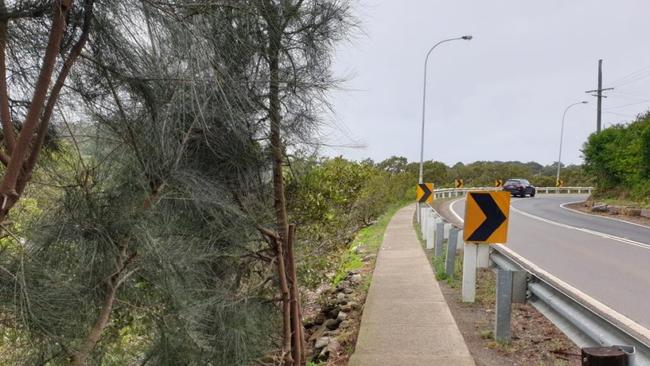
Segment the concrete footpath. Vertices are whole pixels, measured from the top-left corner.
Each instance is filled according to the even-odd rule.
[[[424,251],[417,239],[412,223],[415,207],[411,205],[397,212],[388,225],[382,246],[379,252],[371,284],[364,308],[359,336],[354,353],[350,359],[349,366],[383,365],[410,366],[458,365],[463,366],[475,365],[459,330],[446,303]]]

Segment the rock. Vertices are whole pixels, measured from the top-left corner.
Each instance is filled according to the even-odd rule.
[[[337,289],[340,291],[350,287],[350,282],[346,280],[342,281],[338,284]]]
[[[323,313],[318,313],[314,319],[312,320],[313,324],[318,325],[322,325],[325,320],[325,317]]]
[[[315,361],[319,362],[323,362],[328,360],[327,359],[329,358],[329,351],[326,346],[326,348],[323,348],[316,358],[315,356]]]
[[[360,270],[352,270],[348,272],[348,276],[350,277],[352,276],[360,273]]]
[[[324,335],[324,334],[327,330],[327,329],[325,325],[321,325],[309,338],[309,341],[315,341]]]
[[[608,208],[608,206],[606,205],[600,204],[598,205],[594,205],[591,209],[592,212],[607,212]]]
[[[617,215],[620,214],[621,210],[621,207],[617,206],[608,206],[608,207],[607,211],[611,214],[613,215]]]
[[[350,278],[350,282],[355,285],[360,284],[362,280],[362,276],[361,275],[357,273],[358,274],[353,274]]]
[[[352,324],[353,323],[349,320],[345,320],[340,323],[339,327],[343,329],[350,327]]]
[[[360,305],[356,302],[355,301],[351,301],[346,305],[349,305],[353,310],[357,310],[360,309]]]
[[[353,293],[353,290],[350,288],[345,288],[343,291],[344,294],[349,294]]]
[[[326,348],[328,351],[329,355],[334,355],[339,353],[341,349],[341,346],[339,342],[335,339],[331,339]]]
[[[330,340],[330,338],[326,336],[324,337],[320,337],[315,343],[314,348],[317,349],[321,349],[325,347],[329,344]]]
[[[352,307],[349,302],[348,304],[346,304],[342,306],[341,306],[340,310],[344,312],[348,313],[352,311]]]
[[[640,215],[647,218],[650,218],[650,209],[641,209]]]
[[[330,310],[329,310],[326,315],[328,319],[336,319],[338,315],[339,311],[339,309],[338,308],[334,308]]]
[[[338,336],[341,333],[340,328],[337,329],[329,331],[328,331],[324,334],[328,336],[331,338]]]
[[[336,297],[337,301],[344,300],[346,297],[344,293],[340,292],[339,292]]]
[[[631,207],[627,207],[623,209],[623,213],[626,215],[630,216],[634,216],[636,217],[641,216],[641,209],[639,208]]]
[[[329,319],[324,322],[324,325],[327,329],[332,330],[336,329],[338,326],[340,322],[336,319]]]
[[[336,320],[339,320],[337,321],[341,322],[346,319],[348,315],[344,312],[342,311],[338,313]]]

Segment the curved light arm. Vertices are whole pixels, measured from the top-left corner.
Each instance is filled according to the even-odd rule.
[[[458,40],[471,40],[473,37],[470,35],[465,35],[465,36],[446,39],[438,42],[431,47],[426,54],[424,64],[423,91],[422,111],[421,132],[421,144],[420,155],[419,178],[419,183],[423,183],[423,158],[424,138],[425,116],[426,89],[427,79],[427,70],[428,60],[430,55],[435,48],[439,45],[443,43]]]
[[[568,111],[571,107],[581,104],[586,104],[589,102],[585,101],[580,101],[582,102],[578,102],[571,104],[565,108],[562,119],[560,138],[559,153],[557,171],[556,178],[556,182],[559,181],[560,177],[561,162],[562,148],[563,134],[565,118]]]

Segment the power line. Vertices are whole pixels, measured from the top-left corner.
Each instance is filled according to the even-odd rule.
[[[604,109],[604,110],[608,110],[622,108],[635,105],[644,104],[650,103],[650,100],[645,100],[637,102],[621,105],[615,106]]]
[[[619,83],[623,83],[627,81],[627,79],[633,78],[646,71],[650,71],[650,65],[648,65],[638,70],[624,76],[612,82],[609,83],[612,85],[618,85]]]

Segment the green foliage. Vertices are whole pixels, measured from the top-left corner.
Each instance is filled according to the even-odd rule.
[[[334,253],[339,253],[352,241],[359,230],[371,224],[393,204],[407,200],[412,200],[414,182],[409,174],[399,169],[392,169],[385,165],[381,169],[368,162],[359,163],[336,157],[337,158],[315,160],[311,159],[298,159],[292,162],[293,172],[287,178],[287,193],[289,213],[292,221],[298,224],[297,258],[300,263],[298,273],[302,281],[310,287],[315,287],[324,281],[323,274],[333,270],[332,265],[328,258]],[[358,264],[351,254],[348,255],[351,265]],[[363,229],[361,235],[365,235]]]
[[[612,126],[590,136],[583,148],[585,159],[585,171],[597,177],[598,195],[604,197],[635,200],[646,204],[650,199],[650,113],[638,117],[636,121],[626,125],[621,124]]]

